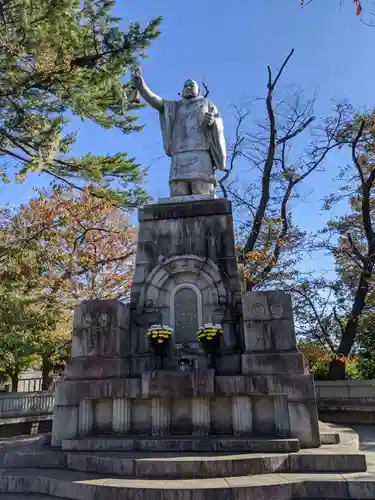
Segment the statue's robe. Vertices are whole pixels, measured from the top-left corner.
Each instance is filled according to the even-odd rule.
[[[165,152],[172,160],[171,164],[170,181],[188,181],[197,180],[215,183],[215,169],[224,170],[226,166],[226,150],[223,121],[216,107],[206,98],[200,96],[193,99],[183,99],[179,101],[163,101],[163,108],[160,112],[160,122]],[[205,112],[211,112],[214,116],[214,122],[212,126],[206,126],[202,123]]]

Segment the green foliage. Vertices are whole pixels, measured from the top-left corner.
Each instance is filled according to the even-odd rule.
[[[362,316],[359,328],[358,344],[358,348],[359,352],[363,357],[368,358],[375,358],[375,315],[373,309],[374,299],[373,292],[368,299],[369,306],[366,310]]]
[[[49,261],[40,259],[41,255],[37,250],[37,245],[33,241],[30,248],[24,248],[7,256],[7,264],[0,274],[0,370],[10,378],[13,391],[17,390],[18,374],[31,366],[39,365],[47,352],[50,359],[57,359],[62,340],[55,333],[63,314],[62,307],[45,307],[38,298],[40,291],[40,281],[47,270]]]
[[[358,379],[359,378],[365,379],[368,380],[375,379],[375,360],[371,358],[367,358],[359,356],[357,362],[357,368],[359,375]]]
[[[346,378],[349,380],[367,379],[369,377],[365,376],[365,374],[361,369],[361,358],[357,356],[354,359],[349,362],[347,362],[345,368]]]
[[[31,173],[46,173],[53,177],[54,186],[63,183],[81,190],[83,198],[74,218],[63,213],[64,195],[57,206],[61,213],[52,213],[53,201],[44,212],[43,194],[30,213],[22,206],[19,211],[1,210],[0,229],[0,371],[10,376],[15,390],[19,371],[40,360],[47,375],[51,366],[60,361],[66,351],[70,328],[66,328],[67,290],[66,282],[73,276],[83,277],[91,268],[84,268],[86,234],[94,234],[90,226],[82,234],[83,220],[79,215],[79,207],[86,205],[89,191],[105,205],[94,207],[95,231],[102,218],[113,209],[112,203],[127,207],[144,202],[147,198],[141,184],[144,173],[139,165],[125,154],[73,157],[71,151],[76,139],[76,133],[66,133],[66,125],[72,116],[91,121],[107,129],[116,128],[125,134],[141,130],[136,117],[128,113],[137,107],[128,103],[127,86],[122,79],[137,63],[137,59],[146,57],[146,49],[158,35],[159,18],[152,21],[143,29],[136,23],[130,23],[126,34],[119,29],[121,20],[112,15],[114,0],[10,0],[0,5],[0,155],[3,159],[0,177],[3,182],[9,182],[9,167],[20,183]],[[109,251],[116,252],[118,247],[111,245],[96,259],[86,250],[98,276]],[[80,249],[79,259],[68,260],[75,237]],[[105,283],[121,280],[113,265],[106,270],[112,281],[103,279]],[[67,269],[74,264],[81,265],[81,269]],[[55,279],[55,284],[45,284],[48,278]],[[120,262],[122,255],[117,255],[113,261]],[[52,292],[46,301],[46,291]],[[84,222],[90,224],[90,215]],[[31,218],[24,219],[28,212]],[[123,236],[120,244],[125,245]]]
[[[124,154],[102,157],[87,156],[72,159],[69,155],[75,140],[75,134],[65,134],[65,126],[70,115],[77,116],[84,120],[88,119],[105,128],[117,128],[126,134],[141,130],[136,117],[129,114],[128,110],[132,108],[127,99],[127,87],[122,80],[124,76],[137,62],[137,58],[146,58],[146,49],[159,34],[160,18],[153,20],[143,29],[136,23],[130,23],[126,34],[119,29],[120,19],[112,15],[114,0],[10,0],[1,4],[0,15],[0,155],[14,160],[18,180],[22,181],[30,172],[42,172],[50,174],[58,181],[74,182],[78,180],[86,181],[97,195],[107,197],[111,195],[110,182],[116,180],[119,191],[124,191],[125,195],[114,194],[114,199],[120,203],[133,204],[144,199],[144,192],[138,188],[143,173],[138,165]],[[7,172],[5,168],[1,173],[3,180],[7,180]]]
[[[304,339],[298,342],[298,348],[304,358],[305,364],[309,371],[314,377],[317,380],[327,380],[329,373],[330,363],[335,356],[333,352],[323,346],[321,342],[317,341]],[[347,379],[354,379],[367,378],[361,370],[361,366],[362,358],[357,356],[343,360],[339,360],[343,363],[345,361],[345,371]]]
[[[334,259],[336,276],[323,276],[317,279],[309,277],[295,286],[293,291],[297,297],[297,313],[303,334],[322,343],[335,355],[331,361],[328,375],[331,380],[357,376],[354,367],[350,367],[353,373],[345,372],[345,366],[349,361],[350,355],[363,356],[374,352],[374,343],[372,339],[374,305],[375,233],[373,223],[375,213],[373,190],[375,178],[375,111],[360,114],[349,104],[344,103],[337,106],[341,116],[340,126],[334,130],[335,146],[349,148],[351,163],[341,166],[335,180],[335,191],[326,198],[324,208],[329,211],[335,203],[345,201],[348,207],[347,212],[328,221],[325,228],[318,233],[313,248],[330,252]]]
[[[53,317],[50,313],[45,314],[41,314],[36,309],[32,308],[25,297],[22,293],[20,280],[11,282],[4,282],[0,287],[0,368],[12,381],[13,390],[16,390],[18,377],[19,373],[29,367],[37,364],[40,360],[37,350],[38,348],[38,339],[42,332],[49,328],[53,328],[54,322]]]
[[[130,225],[130,218],[106,200],[96,198],[86,191],[82,192],[60,187],[51,191],[42,191],[27,204],[12,210],[0,209],[0,367],[11,377],[16,377],[20,371],[37,360],[42,364],[43,388],[48,389],[54,367],[62,364],[68,353],[71,335],[72,308],[84,299],[123,299],[128,296],[132,273],[135,230]]]
[[[298,342],[298,350],[302,353],[304,360],[306,366],[311,374],[318,380],[322,380],[326,379],[328,371],[330,358],[330,352],[322,346],[319,342],[315,341],[307,340],[302,340]]]

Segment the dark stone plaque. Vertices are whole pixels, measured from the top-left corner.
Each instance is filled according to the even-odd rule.
[[[176,343],[187,343],[196,341],[196,333],[198,329],[198,313],[197,294],[190,288],[186,287],[178,290],[175,296],[174,309],[175,307],[175,323],[174,327],[175,333],[175,339]]]

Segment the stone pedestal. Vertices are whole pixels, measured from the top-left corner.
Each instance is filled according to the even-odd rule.
[[[243,296],[242,303],[245,351],[242,355],[242,373],[249,376],[255,383],[252,390],[256,392],[260,391],[272,398],[274,394],[284,394],[284,400],[275,415],[279,420],[283,420],[282,427],[285,433],[289,424],[289,434],[299,439],[302,447],[316,447],[320,445],[316,399],[313,379],[310,374],[305,373],[302,355],[297,351],[291,297],[284,292],[251,292]],[[272,412],[265,405],[262,412],[265,419]]]
[[[71,380],[104,379],[110,377],[125,377],[129,375],[130,369],[130,360],[129,307],[115,300],[93,300],[84,302],[75,309],[72,340],[72,355],[64,374],[64,380]]]
[[[52,445],[59,446],[62,440],[78,436],[86,436],[95,433],[105,433],[112,432],[113,422],[116,429],[123,428],[125,424],[118,422],[118,414],[113,412],[112,407],[114,403],[112,399],[116,393],[113,389],[112,385],[113,380],[126,381],[130,371],[130,357],[129,308],[120,302],[113,300],[94,300],[85,302],[75,309],[72,340],[72,356],[66,368],[64,375],[57,386],[56,393],[52,437]],[[117,391],[124,397],[120,387]]]
[[[170,326],[175,330],[165,367],[169,369],[175,369],[181,356],[189,358],[192,363],[202,368],[206,367],[206,359],[195,337],[199,327],[206,323],[222,324],[225,331],[222,346],[223,352],[230,353],[242,344],[242,338],[240,333],[241,291],[237,267],[231,202],[223,199],[208,199],[184,202],[171,200],[167,203],[148,205],[140,211],[139,217],[140,221],[135,271],[131,293],[132,339],[132,374],[139,375],[145,370],[153,368],[145,338],[145,334],[150,325],[157,323]],[[225,368],[233,373],[240,373],[240,359],[236,357]]]
[[[77,308],[73,336],[73,357],[56,391],[56,405],[53,426],[52,444],[58,446],[67,439],[106,435],[150,437],[150,441],[165,436],[205,437],[208,449],[211,435],[213,448],[217,436],[232,436],[231,449],[242,449],[252,439],[298,439],[301,447],[316,447],[320,445],[314,387],[310,375],[305,374],[293,338],[293,324],[284,319],[288,325],[285,335],[284,351],[274,353],[277,342],[281,342],[279,328],[282,313],[279,307],[277,318],[273,316],[270,305],[277,301],[285,306],[284,315],[291,311],[289,298],[282,294],[269,292],[265,294],[251,293],[244,298],[244,318],[251,317],[252,329],[245,328],[244,344],[258,350],[242,353],[242,374],[220,374],[211,369],[195,369],[185,372],[170,370],[145,371],[139,376],[134,376],[126,368],[130,363],[122,348],[130,348],[125,339],[130,337],[128,329],[128,309],[121,303],[109,301],[100,302],[98,315],[93,312],[98,303],[88,302]],[[269,310],[268,318],[254,319],[252,315],[260,310],[259,301]],[[89,358],[95,359],[97,370],[92,369],[85,378],[83,370]],[[267,341],[261,338],[259,331],[267,331]],[[81,371],[76,363],[77,357],[83,362]],[[124,371],[112,372],[119,365]],[[103,336],[107,339],[108,344],[100,343]],[[108,372],[109,358],[114,363]],[[298,361],[290,363],[289,356]],[[280,361],[272,363],[272,359]]]
[[[305,373],[302,357],[297,350],[290,296],[277,292],[252,292],[245,295],[238,276],[231,205],[227,200],[209,199],[146,206],[141,212],[136,266],[129,307],[115,301],[87,301],[75,310],[71,359],[57,388],[52,444],[57,446],[69,439],[113,435],[125,440],[119,446],[161,450],[165,446],[177,446],[180,438],[190,449],[224,449],[234,451],[282,446],[285,450],[320,446],[314,385],[311,376]],[[208,368],[206,356],[195,337],[198,327],[209,322],[224,325],[224,334],[215,370]],[[146,331],[154,323],[171,326],[175,331],[165,356],[162,370],[155,370],[153,355],[147,344]],[[179,371],[178,361],[183,357],[191,361],[190,371]]]

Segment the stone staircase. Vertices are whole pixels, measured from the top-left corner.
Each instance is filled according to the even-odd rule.
[[[45,445],[38,444],[25,450],[12,450],[0,457],[0,500],[46,500],[54,498],[66,500],[110,500],[129,499],[156,500],[236,500],[272,498],[283,499],[354,499],[358,500],[375,498],[375,475],[370,471],[366,473],[366,457],[358,451],[358,436],[349,429],[336,429],[323,423],[321,430],[322,446],[318,449],[306,449],[294,452],[256,453],[163,452],[105,451],[66,451],[69,447],[65,441],[61,450],[53,450]]]
[[[199,436],[150,436],[110,437],[106,436],[100,437],[89,437],[65,440],[62,441],[62,451],[95,451],[130,452],[134,453],[145,452],[153,453],[158,452],[189,453],[203,453],[212,452],[217,453],[230,452],[265,453],[282,452],[286,453],[299,451],[300,447],[299,439],[293,438],[260,438],[225,436],[216,436],[212,435],[203,437]]]

